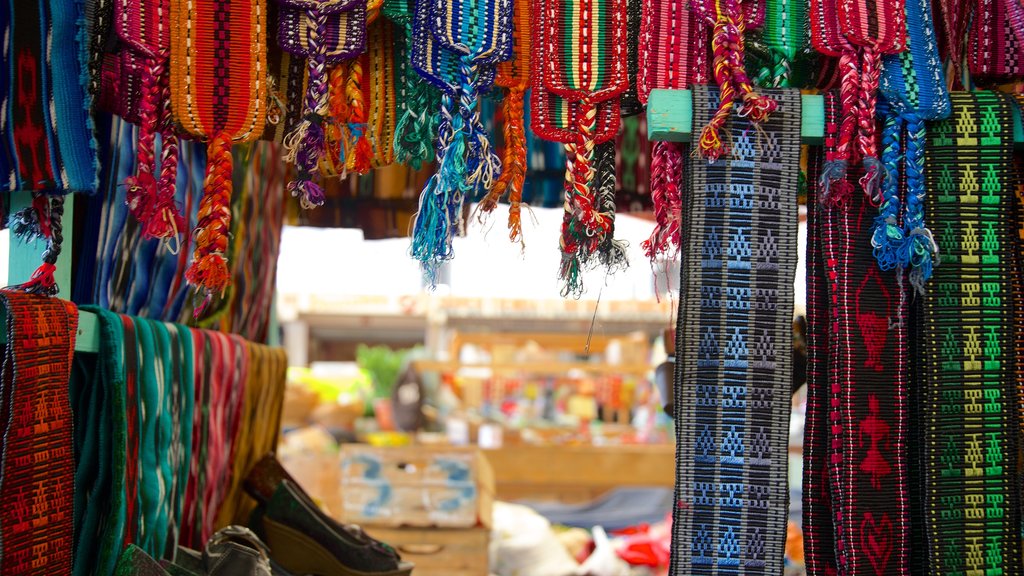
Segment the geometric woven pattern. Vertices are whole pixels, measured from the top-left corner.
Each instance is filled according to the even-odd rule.
[[[1019,433],[1014,358],[1014,317],[1012,293],[1015,243],[1010,225],[1015,182],[1011,170],[1012,127],[1009,97],[991,92],[953,93],[953,114],[948,120],[930,125],[928,135],[928,211],[942,258],[928,296],[924,301],[920,337],[923,352],[918,355],[921,396],[920,416],[923,439],[925,510],[930,574],[1021,574],[1017,437]]]
[[[787,460],[790,407],[793,285],[797,256],[797,183],[800,156],[799,141],[800,96],[796,90],[767,91],[779,102],[779,109],[756,131],[749,121],[734,115],[726,126],[733,143],[732,154],[712,164],[703,159],[691,158],[685,215],[687,240],[682,263],[675,380],[677,448],[676,505],[674,511],[671,574],[780,574],[782,566],[788,507]],[[694,87],[695,126],[707,123],[718,104],[718,93],[705,85]]]

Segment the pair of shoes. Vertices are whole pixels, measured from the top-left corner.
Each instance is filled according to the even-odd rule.
[[[178,548],[174,563],[164,562],[164,568],[170,576],[278,576],[271,569],[267,546],[250,529],[240,526],[229,526],[216,532],[206,544],[202,552],[182,547]]]
[[[407,576],[412,573],[413,565],[403,561],[394,549],[370,537],[357,526],[341,524],[323,513],[294,480],[272,456],[266,456],[254,466],[245,482],[245,488],[260,504],[253,513],[251,525],[270,547],[272,560],[293,574],[307,576]]]

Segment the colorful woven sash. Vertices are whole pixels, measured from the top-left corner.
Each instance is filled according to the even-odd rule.
[[[960,75],[966,49],[967,33],[978,0],[938,0],[943,24],[941,28],[944,33],[941,38],[942,42],[940,46],[943,50],[943,61],[951,63],[953,69],[949,75],[955,89],[963,86]]]
[[[806,570],[808,574],[838,574],[833,517],[832,496],[828,467],[831,438],[830,432],[829,327],[831,320],[822,238],[824,213],[818,198],[818,183],[825,154],[823,148],[812,148],[808,164],[808,181],[812,187],[807,202],[807,255],[806,306],[807,386],[803,449],[802,514],[802,529]],[[825,93],[826,142],[835,142],[838,132],[839,105],[837,93]]]
[[[395,36],[391,22],[382,19],[375,22],[369,27],[367,61],[370,72],[368,86],[368,135],[373,151],[373,168],[391,165],[395,158],[393,145],[394,140],[396,117],[395,76],[394,52]]]
[[[89,42],[85,38],[86,24],[83,2],[37,2],[11,1],[0,7],[0,32],[5,43],[0,53],[0,66],[3,72],[0,82],[0,107],[5,111],[0,117],[0,166],[7,191],[28,190],[55,193],[81,192],[94,193],[97,188],[96,144],[90,110]]]
[[[287,184],[289,192],[299,199],[303,208],[310,209],[324,204],[323,189],[313,180],[325,151],[324,124],[328,115],[328,67],[357,56],[366,49],[366,4],[347,0],[343,2],[336,1],[312,2],[304,0],[281,0],[277,40],[284,51],[307,59],[307,87],[303,103],[303,118],[284,139],[285,159],[296,164],[296,178]]]
[[[178,143],[171,121],[168,64],[170,47],[169,12],[170,0],[118,0],[114,20],[119,39],[128,46],[121,50],[137,52],[141,68],[141,105],[137,151],[136,174],[125,181],[128,191],[127,201],[132,214],[140,222],[144,236],[161,238],[169,241],[184,232],[185,222],[174,200],[175,194]],[[161,137],[161,158],[158,164],[154,153],[157,132]]]
[[[127,444],[125,359],[123,327],[119,316],[102,308],[86,306],[81,309],[96,315],[100,346],[96,355],[75,355],[75,368],[71,380],[72,410],[75,416],[75,496],[76,504],[74,576],[83,576],[91,574],[110,575],[123,548],[126,517],[126,449]]]
[[[232,187],[231,142],[247,142],[259,138],[263,132],[266,113],[266,9],[264,0],[171,0],[171,96],[176,119],[186,132],[207,142],[208,150],[206,180],[196,228],[193,261],[185,277],[197,288],[200,300],[194,310],[200,316],[215,296],[223,293],[230,281],[227,257]]]
[[[388,0],[383,3],[382,13],[404,32],[395,38],[395,52],[398,119],[397,118],[394,148],[397,162],[408,165],[417,170],[433,159],[437,125],[437,115],[423,112],[438,109],[440,93],[418,74],[411,63],[412,28],[412,15],[411,2],[407,0]]]
[[[0,491],[0,533],[1,538],[0,573],[10,575],[70,574],[72,570],[74,495],[73,419],[68,391],[78,318],[77,308],[70,302],[10,291],[0,291],[0,298],[6,310],[7,343],[2,376],[0,426],[3,440]]]
[[[838,202],[830,196],[831,206],[823,211],[822,254],[829,280],[830,328],[829,335],[830,435],[834,441],[829,454],[832,503],[837,533],[838,566],[842,574],[908,574],[909,532],[909,505],[907,473],[908,390],[907,359],[907,296],[903,274],[879,269],[872,255],[870,222],[874,211],[864,195],[854,194]]]
[[[949,119],[928,127],[927,174],[929,188],[926,209],[936,226],[935,234],[942,256],[942,265],[935,270],[930,297],[924,299],[920,331],[919,377],[925,518],[928,541],[928,569],[930,574],[1019,574],[1021,570],[1019,464],[1017,448],[1019,430],[1014,358],[1013,279],[1015,242],[1009,216],[1013,199],[1011,104],[1006,96],[990,92],[952,93],[953,112]]]
[[[512,0],[462,0],[448,3],[430,0],[417,0],[414,14],[411,58],[416,71],[442,92],[441,113],[436,149],[439,166],[423,188],[413,229],[412,255],[422,263],[426,275],[433,280],[441,263],[452,256],[451,242],[461,217],[461,210],[465,197],[481,190],[489,190],[500,173],[500,161],[492,151],[479,115],[479,94],[489,88],[494,80],[496,62],[510,58],[512,45]]]
[[[531,21],[533,14],[531,0],[513,0],[513,53],[510,59],[497,65],[496,85],[506,88],[503,101],[503,120],[504,152],[501,175],[486,197],[480,202],[480,208],[484,213],[493,211],[501,197],[508,193],[509,207],[508,225],[510,241],[522,241],[521,205],[523,189],[527,168],[527,155],[524,101],[526,91],[530,84],[531,61],[533,46],[531,38]]]
[[[1014,25],[1014,20],[1024,23],[1024,10],[1017,0],[978,0],[975,10],[968,42],[968,68],[972,78],[984,78],[991,81],[1007,80],[1024,73],[1024,54],[1022,54],[1021,35],[1024,29]]]
[[[734,142],[734,156],[712,164],[694,157],[688,168],[690,185],[685,213],[687,246],[682,255],[675,384],[677,449],[676,504],[674,508],[671,574],[678,576],[698,574],[778,574],[782,569],[788,502],[787,463],[792,355],[793,276],[797,262],[796,193],[799,165],[800,93],[786,90],[770,92],[779,109],[756,131],[751,120],[733,117],[725,125]],[[694,86],[695,122],[708,122],[719,103],[715,89],[705,86]]]
[[[634,116],[643,112],[645,108],[644,104],[640,102],[638,94],[639,50],[640,32],[644,0],[627,0],[626,17],[627,74],[627,88],[620,97],[620,113],[622,117]]]
[[[236,447],[231,463],[230,484],[218,514],[217,526],[247,523],[256,504],[242,489],[242,483],[254,465],[262,458],[276,449],[283,405],[287,366],[287,359],[284,350],[245,342],[249,364],[248,379],[244,387],[243,407],[239,417]]]
[[[645,5],[641,24],[638,81],[638,99],[646,105],[651,89],[686,89],[691,81],[691,59],[693,54],[692,37],[706,32],[702,27],[693,25],[693,14],[683,3],[676,0],[649,0]],[[650,187],[656,224],[651,236],[641,245],[652,262],[660,255],[667,253],[672,256],[680,247],[680,223],[682,204],[683,169],[685,150],[682,145],[666,142],[654,142],[651,152],[651,182]]]
[[[786,87],[790,86],[793,65],[799,55],[804,51],[808,44],[808,6],[805,2],[789,0],[765,0],[766,21],[761,34],[768,54],[765,63],[755,76],[754,81],[758,86]]]

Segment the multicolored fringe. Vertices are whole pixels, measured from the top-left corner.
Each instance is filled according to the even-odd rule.
[[[204,195],[199,208],[193,260],[185,278],[197,288],[196,317],[201,316],[216,295],[223,295],[230,282],[227,258],[232,188],[231,142],[246,142],[256,140],[263,134],[266,116],[266,9],[264,0],[171,0],[171,100],[177,121],[186,132],[207,142],[208,150]],[[248,74],[228,74],[229,70],[247,70]],[[198,67],[197,62],[212,63],[207,67]]]
[[[677,329],[675,389],[677,445],[676,504],[673,511],[673,538],[670,574],[674,576],[722,573],[747,574],[778,574],[782,569],[788,502],[787,470],[790,402],[793,293],[791,281],[797,263],[796,188],[799,171],[799,137],[800,93],[776,90],[768,95],[779,107],[758,131],[749,119],[731,117],[725,125],[734,142],[734,156],[712,164],[694,157],[687,168],[691,186],[686,197],[686,245],[681,266],[680,301]],[[694,86],[695,124],[709,121],[720,101],[712,87]]]
[[[98,167],[91,111],[90,43],[86,37],[85,1],[75,0],[63,2],[5,2],[0,9],[0,36],[5,44],[0,52],[0,109],[5,111],[0,118],[0,170],[6,191],[33,191],[61,194],[73,192],[92,193],[96,192]]]
[[[925,122],[943,119],[950,114],[950,102],[932,19],[930,0],[909,0],[905,3],[910,48],[897,55],[884,56],[880,88],[889,110],[882,138],[882,160],[888,177],[882,184],[882,199],[871,240],[875,256],[882,271],[895,270],[901,275],[908,271],[910,284],[918,294],[923,294],[934,265],[938,263],[938,250],[931,232],[924,223],[925,175]],[[901,169],[906,183],[906,201],[902,200],[899,188]]]
[[[930,574],[1021,573],[1020,512],[1017,383],[1014,357],[1015,325],[1012,294],[1015,242],[1009,216],[1013,200],[1011,103],[1005,95],[987,92],[952,93],[953,115],[947,120],[933,124],[928,128],[927,181],[930,190],[925,209],[938,225],[935,235],[944,260],[932,279],[933,296],[923,301],[919,338],[922,343],[918,369],[923,467],[923,488]]]
[[[70,302],[12,291],[0,291],[0,301],[5,309],[6,345],[0,397],[3,411],[0,427],[3,444],[1,459],[3,474],[0,484],[0,533],[4,552],[0,558],[0,573],[14,575],[68,574],[72,572],[74,501],[73,415],[67,393],[78,323],[78,309]]]
[[[14,237],[23,242],[27,242],[42,239],[48,243],[41,257],[42,262],[26,282],[8,289],[39,295],[54,296],[60,292],[55,277],[56,265],[62,250],[63,238],[63,224],[64,196],[50,196],[36,192],[33,196],[32,205],[11,215],[8,225]]]
[[[141,91],[139,131],[137,145],[136,173],[123,182],[128,189],[127,199],[131,213],[140,223],[143,236],[177,241],[178,234],[184,232],[185,222],[174,200],[175,194],[178,144],[171,117],[168,63],[170,46],[169,27],[169,0],[117,0],[117,15],[113,18],[119,39],[127,45],[121,50],[138,52],[138,60],[141,64]],[[155,156],[156,134],[160,135],[161,157],[159,163]],[[135,76],[128,66],[125,70],[127,77]]]
[[[437,135],[438,115],[424,112],[438,109],[440,93],[418,74],[411,63],[412,27],[412,12],[409,1],[401,0],[388,0],[383,3],[382,14],[403,31],[395,36],[394,59],[396,67],[397,107],[397,116],[394,145],[396,161],[418,170],[434,158],[433,143]]]

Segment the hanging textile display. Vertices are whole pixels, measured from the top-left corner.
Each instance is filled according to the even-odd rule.
[[[825,154],[823,148],[812,148],[808,164],[808,180],[811,190],[807,200],[807,244],[806,308],[807,384],[803,450],[802,506],[802,530],[806,570],[809,575],[838,574],[833,518],[832,495],[828,466],[830,446],[833,438],[830,433],[830,415],[831,389],[829,377],[829,325],[831,321],[829,306],[829,296],[822,240],[824,209],[819,200],[819,179]],[[834,147],[838,131],[839,104],[836,92],[825,93],[825,147]]]
[[[927,182],[931,191],[926,200],[926,211],[935,225],[935,236],[943,259],[931,282],[934,296],[923,301],[919,338],[922,342],[918,368],[921,390],[920,408],[925,516],[928,545],[928,569],[931,574],[999,572],[1018,575],[1021,571],[1017,406],[1014,358],[1004,352],[1014,348],[1012,281],[1014,240],[1009,217],[1015,184],[1010,170],[1012,140],[1011,104],[1007,96],[988,92],[952,93],[952,116],[928,127]]]
[[[907,463],[908,402],[907,331],[908,288],[905,274],[879,270],[871,246],[873,208],[865,195],[853,194],[841,199],[829,195],[820,219],[822,251],[829,288],[828,376],[830,399],[828,406],[829,435],[834,439],[828,452],[828,468],[837,536],[836,563],[843,574],[908,574],[909,526]]]
[[[881,91],[889,108],[882,139],[882,158],[888,177],[882,184],[882,199],[871,240],[877,262],[882,271],[896,270],[899,275],[909,271],[909,282],[918,294],[922,294],[938,258],[937,246],[924,220],[925,184],[925,122],[944,119],[950,114],[950,101],[933,25],[930,0],[907,0],[905,7],[909,34],[909,48],[900,54],[884,56],[881,80]],[[901,169],[906,183],[906,200],[902,200],[899,184]]]
[[[396,113],[397,117],[394,144],[396,161],[418,170],[434,156],[434,141],[437,131],[438,115],[430,112],[440,107],[440,93],[416,72],[411,62],[412,28],[412,2],[405,0],[385,0],[381,9],[383,15],[394,23],[403,33],[395,35],[396,95]]]
[[[89,45],[84,40],[84,1],[54,3],[13,1],[5,2],[0,9],[0,32],[5,43],[0,53],[0,109],[5,111],[0,117],[0,166],[7,191],[27,190],[62,194],[71,192],[94,193],[97,188],[96,144],[90,112],[91,100],[89,92]]]
[[[134,52],[135,61],[141,65],[141,95],[136,167],[136,173],[123,182],[128,189],[127,201],[132,215],[141,223],[141,231],[145,236],[177,241],[178,235],[184,232],[185,221],[175,202],[175,193],[178,145],[171,118],[168,61],[170,47],[169,0],[117,0],[116,14],[113,18],[119,40],[125,44],[121,51]],[[156,134],[160,135],[160,161],[156,159]]]
[[[376,168],[391,165],[395,160],[394,143],[396,112],[394,48],[395,38],[391,22],[380,18],[369,27],[367,44],[368,48],[367,61],[370,72],[368,86],[368,135],[373,151],[372,167]]]
[[[626,40],[627,62],[627,88],[620,97],[620,114],[623,118],[637,115],[644,111],[644,104],[639,100],[638,89],[639,59],[639,46],[642,21],[642,15],[644,0],[627,0],[626,13]]]
[[[637,77],[639,102],[646,104],[652,89],[685,89],[693,79],[694,67],[691,62],[700,48],[693,40],[706,32],[702,26],[693,24],[694,14],[675,0],[648,0],[642,15],[640,35],[639,69]],[[674,256],[680,246],[680,222],[682,206],[683,168],[686,149],[682,144],[667,142],[655,142],[651,150],[651,193],[656,224],[651,235],[641,246],[652,263],[661,254]]]
[[[3,473],[0,483],[0,532],[4,551],[0,558],[0,571],[4,574],[46,575],[71,573],[73,540],[74,456],[72,452],[73,417],[67,391],[67,385],[78,323],[78,309],[70,302],[17,292],[0,290],[0,300],[5,308],[6,346],[1,391],[4,417],[0,429],[3,445],[0,461]]]
[[[503,100],[503,124],[504,150],[501,175],[480,204],[481,211],[485,213],[493,211],[500,199],[507,194],[509,205],[508,227],[510,241],[522,243],[522,226],[521,217],[523,188],[527,170],[527,147],[525,129],[525,95],[530,82],[532,52],[534,48],[531,37],[533,12],[531,0],[513,0],[513,38],[512,57],[506,61],[498,63],[495,84],[506,89]]]
[[[442,92],[436,154],[439,163],[437,171],[430,177],[420,196],[419,209],[413,225],[412,256],[421,262],[427,276],[433,280],[441,263],[452,258],[452,239],[461,226],[463,200],[468,196],[490,189],[500,174],[500,161],[491,149],[488,137],[481,123],[479,111],[479,94],[490,88],[495,78],[497,62],[508,60],[512,55],[512,0],[462,0],[455,2],[416,0],[413,23],[411,59],[416,71]]]
[[[672,575],[732,572],[739,574],[778,573],[782,568],[788,498],[786,475],[790,404],[793,295],[792,279],[797,262],[796,187],[799,170],[799,141],[800,94],[794,90],[776,91],[765,94],[779,105],[775,113],[755,131],[751,119],[733,117],[724,125],[734,144],[731,156],[713,163],[694,157],[688,167],[690,185],[685,212],[687,245],[682,257],[676,345],[675,412],[677,439],[676,505],[673,511]],[[718,95],[712,87],[694,86],[695,126],[708,122],[718,107]]]
[[[232,144],[251,141],[260,137],[265,126],[266,71],[266,9],[264,0],[231,0],[220,2],[209,0],[171,0],[171,98],[176,120],[186,132],[207,142],[207,164],[203,198],[200,204],[195,236],[194,258],[185,276],[197,291],[196,317],[201,316],[215,296],[221,296],[231,280],[227,260],[232,190]]]
[[[561,237],[562,260],[559,275],[564,284],[563,294],[581,294],[583,289],[581,274],[592,262],[591,258],[600,253],[599,262],[616,268],[625,262],[625,251],[620,242],[605,243],[610,237],[614,214],[605,213],[598,197],[595,146],[615,137],[619,123],[619,99],[628,86],[626,38],[626,2],[622,0],[567,2],[539,0],[534,5],[534,30],[544,30],[544,40],[534,48],[534,84],[531,105],[534,109],[534,129],[541,137],[565,143],[566,158],[565,205]]]
[[[328,67],[357,56],[366,49],[366,7],[362,2],[347,0],[280,0],[277,39],[282,49],[293,56],[304,57],[307,61],[307,87],[303,102],[303,116],[284,139],[285,160],[296,164],[296,177],[288,185],[289,192],[299,199],[303,208],[311,209],[324,203],[323,189],[314,180],[319,168],[325,145],[324,124],[328,115]]]

